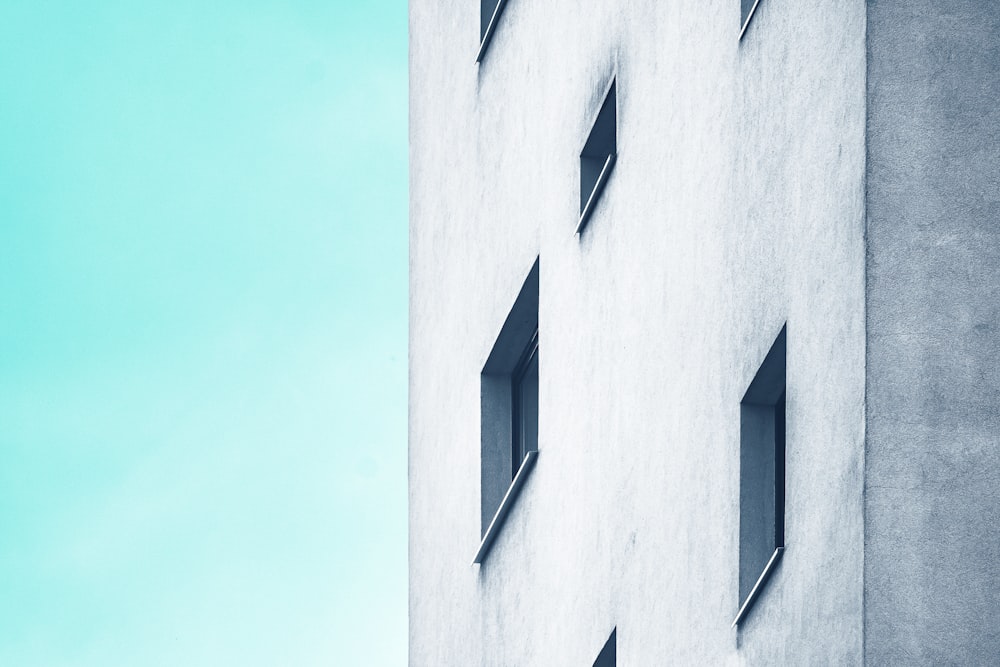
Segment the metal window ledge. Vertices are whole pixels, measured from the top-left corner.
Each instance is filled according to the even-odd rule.
[[[481,564],[489,551],[509,512],[534,465],[538,457],[538,451],[530,451],[526,456],[500,504],[483,537],[472,564]]]
[[[581,213],[575,233],[580,234],[584,228],[609,177],[612,168],[616,160],[616,154],[612,153],[607,158],[584,208]]]
[[[742,39],[753,16],[756,10],[760,0],[756,0],[749,11],[746,18],[743,23],[739,34],[738,41],[742,40]]]
[[[476,58],[476,63],[480,63],[484,56],[486,50],[493,36],[500,15],[507,0],[499,0],[495,8],[485,32],[484,32]]]
[[[735,627],[746,615],[761,592],[764,585],[773,572],[785,549],[784,545],[776,548],[754,586],[751,590],[732,623],[731,627]]]

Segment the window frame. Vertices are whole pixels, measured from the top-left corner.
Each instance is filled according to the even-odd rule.
[[[525,446],[524,411],[522,389],[523,382],[529,373],[533,363],[537,365],[539,352],[538,339],[538,330],[536,329],[524,351],[520,360],[511,375],[511,402],[512,424],[511,434],[512,456],[512,465],[511,478],[515,477],[528,453],[537,450],[538,408],[536,404],[534,413],[535,429],[535,447],[528,450]],[[538,397],[536,387],[536,402]]]

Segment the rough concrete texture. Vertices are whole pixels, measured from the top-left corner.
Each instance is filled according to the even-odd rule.
[[[616,625],[618,665],[858,664],[862,661],[864,380],[865,3],[861,0],[763,0],[740,43],[737,0],[509,1],[481,66],[476,66],[479,4],[452,0],[410,0],[411,263],[410,376],[410,660],[412,665],[591,665]],[[538,462],[483,566],[469,566],[480,538],[480,371],[527,272],[540,254],[540,429]],[[739,630],[729,627],[738,609],[739,461],[740,399],[781,326],[788,321],[786,554],[764,593]],[[619,160],[583,236],[573,235],[579,211],[579,154],[608,82],[617,73]]]
[[[874,665],[994,665],[1000,663],[1000,630],[995,620],[1000,598],[1000,365],[1000,117],[1000,4],[994,0],[872,0],[868,8],[868,116],[867,391],[865,607],[866,663]]]

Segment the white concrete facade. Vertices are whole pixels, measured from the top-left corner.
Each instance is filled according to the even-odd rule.
[[[865,662],[866,428],[867,276],[866,209],[869,6],[862,0],[762,0],[740,40],[740,0],[508,1],[479,64],[480,5],[466,0],[410,0],[410,405],[409,456],[410,661],[412,665],[591,665],[616,627],[618,665],[775,664],[861,664]],[[480,543],[481,371],[523,282],[539,259],[539,429],[537,462],[482,565],[470,565]],[[782,325],[787,325],[786,553],[746,620],[731,628],[738,605],[741,398]],[[586,228],[578,236],[580,152],[612,76],[617,88],[617,162]]]

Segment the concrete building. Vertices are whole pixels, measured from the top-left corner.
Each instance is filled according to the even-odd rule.
[[[410,0],[410,660],[412,665],[993,665],[1000,658],[1000,366],[1000,3],[995,0],[590,0]]]

